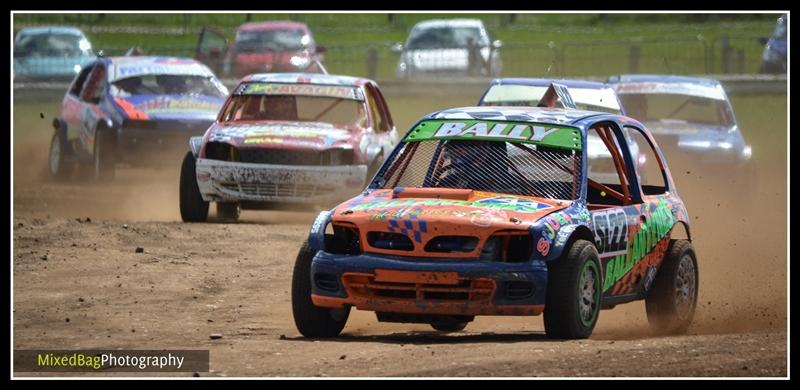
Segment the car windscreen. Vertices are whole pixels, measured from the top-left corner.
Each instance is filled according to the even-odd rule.
[[[497,84],[489,88],[479,105],[492,106],[531,106],[535,107],[542,98],[549,87],[550,86],[521,85],[507,84]],[[577,108],[583,110],[607,112],[617,114],[621,114],[620,106],[615,93],[611,88],[598,89],[596,88],[569,88],[570,93]]]
[[[222,85],[217,80],[212,77],[195,75],[164,75],[144,75],[124,78],[116,80],[112,83],[111,92],[112,96],[124,97],[128,96],[145,95],[194,95],[218,97],[225,97],[227,94]]]
[[[404,143],[383,171],[377,182],[379,188],[411,187],[424,188],[457,188],[554,199],[573,200],[579,196],[579,180],[581,169],[581,151],[563,149],[540,145],[498,141],[470,141],[450,139],[446,140],[430,140]]]
[[[367,115],[362,101],[330,97],[289,95],[234,95],[223,111],[221,121],[225,122],[248,121],[289,121],[330,123],[335,125],[364,127],[367,122]]]
[[[237,34],[236,43],[236,50],[241,53],[252,53],[282,51],[299,51],[310,47],[313,43],[311,37],[305,31],[298,29],[290,30],[247,31],[241,31]]]
[[[449,48],[464,48],[468,47],[470,42],[479,47],[485,47],[489,45],[489,37],[482,33],[481,29],[476,27],[430,27],[432,28],[417,29],[412,31],[408,40],[407,49],[412,50]]]
[[[725,100],[712,99],[703,97],[678,94],[661,93],[657,94],[647,94],[628,93],[619,95],[627,115],[645,123],[659,122],[668,123],[688,123],[726,127],[734,126],[734,117],[729,104]]]
[[[42,34],[30,34],[22,36],[16,41],[14,47],[15,55],[28,56],[89,56],[93,55],[90,43],[84,37],[73,34],[44,33]]]

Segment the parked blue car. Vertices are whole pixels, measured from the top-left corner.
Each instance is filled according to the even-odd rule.
[[[783,14],[778,20],[772,35],[768,40],[764,38],[765,47],[762,56],[761,73],[771,73],[775,74],[782,73],[786,73],[787,69],[787,37],[788,23],[787,16]]]
[[[23,80],[34,80],[38,81],[51,80],[71,80],[85,66],[97,58],[88,39],[79,29],[71,27],[31,27],[24,28],[17,33],[14,41],[13,64],[14,79],[18,81]]]

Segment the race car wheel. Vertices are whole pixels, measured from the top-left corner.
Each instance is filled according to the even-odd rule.
[[[113,134],[110,130],[104,129],[98,129],[96,133],[94,148],[94,178],[98,181],[105,182],[113,180],[115,175],[115,170],[114,141]]]
[[[236,202],[217,202],[217,214],[219,219],[224,222],[234,222],[238,221],[241,211],[240,204]]]
[[[545,328],[547,336],[553,338],[573,339],[586,338],[590,336],[596,324],[601,305],[602,285],[601,267],[597,250],[591,242],[579,239],[574,241],[567,251],[558,259],[548,263],[548,279],[544,317]]]
[[[62,131],[56,130],[51,140],[49,156],[49,174],[52,179],[60,180],[64,180],[68,178],[72,172],[74,165],[66,161],[65,156],[66,151],[65,147],[67,144]]]
[[[306,240],[301,247],[296,259],[292,280],[292,306],[294,321],[298,330],[303,336],[311,338],[327,338],[339,336],[344,327],[350,314],[350,307],[339,309],[320,308],[314,305],[311,296],[311,264],[316,252],[309,247]]]
[[[692,322],[697,302],[699,277],[695,251],[690,241],[681,239],[671,241],[659,270],[653,283],[652,288],[645,300],[647,316],[652,329],[658,334],[676,334],[685,332]]]
[[[432,328],[438,331],[447,332],[457,332],[463,330],[467,326],[468,322],[461,322],[453,320],[454,321],[442,321],[431,323]]]
[[[205,222],[208,216],[209,206],[209,202],[204,201],[200,193],[196,177],[195,157],[189,151],[184,158],[181,168],[179,188],[179,198],[181,218],[185,222]]]

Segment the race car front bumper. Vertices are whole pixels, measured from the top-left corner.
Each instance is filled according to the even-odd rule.
[[[335,166],[296,166],[231,162],[207,159],[198,159],[196,163],[196,174],[198,186],[204,201],[233,202],[237,201],[270,202],[294,204],[327,204],[347,199],[364,187],[367,170],[367,165]]]
[[[547,280],[547,268],[544,262],[507,263],[470,260],[454,261],[450,259],[400,259],[368,254],[356,255],[340,255],[319,251],[311,264],[312,302],[318,307],[337,308],[352,306],[359,309],[387,313],[450,315],[539,315],[544,309]]]
[[[174,166],[179,163],[186,151],[189,139],[194,136],[202,136],[213,122],[209,120],[168,120],[127,120],[116,130],[117,142],[115,154],[118,162],[139,166]],[[171,159],[173,163],[167,163]]]

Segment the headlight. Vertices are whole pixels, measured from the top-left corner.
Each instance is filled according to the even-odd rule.
[[[73,69],[76,74],[80,72],[82,68],[81,65],[77,64],[75,64],[73,68]]]
[[[290,62],[293,66],[300,68],[304,67],[309,64],[310,60],[306,57],[295,56],[291,57]]]
[[[745,159],[750,159],[752,155],[752,150],[751,146],[747,146],[743,148],[742,153],[742,158]]]

